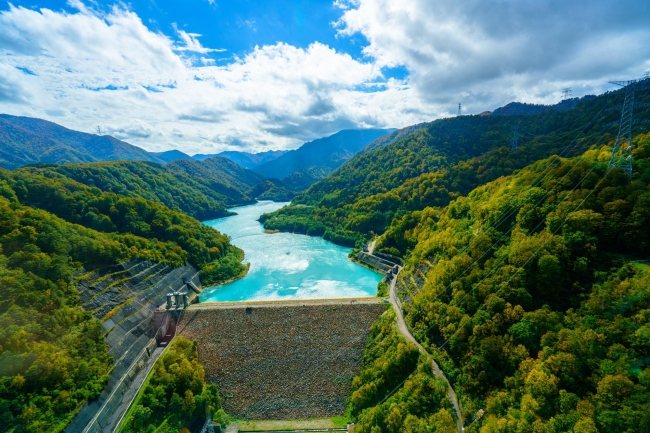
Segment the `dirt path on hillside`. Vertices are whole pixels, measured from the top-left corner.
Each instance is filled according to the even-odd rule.
[[[415,345],[421,353],[425,355],[431,362],[432,370],[435,377],[443,379],[447,384],[447,394],[452,404],[457,416],[457,429],[459,433],[464,433],[462,413],[456,394],[447,377],[433,358],[419,342],[415,338],[405,322],[400,301],[396,291],[397,276],[402,269],[401,265],[398,269],[398,273],[391,281],[389,292],[389,299],[396,313],[396,323],[399,331],[407,341],[409,341]]]
[[[368,253],[371,255],[375,254],[374,253],[374,249],[377,241],[377,238],[375,238],[369,245],[368,249]]]

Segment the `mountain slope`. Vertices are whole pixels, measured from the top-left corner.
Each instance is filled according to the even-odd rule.
[[[395,130],[392,132],[382,136],[376,139],[362,149],[359,153],[364,153],[372,151],[391,144],[426,126],[426,123],[422,123],[420,124],[412,125],[401,129]]]
[[[277,151],[267,151],[254,154],[253,153],[234,151],[225,151],[215,155],[194,155],[193,159],[201,160],[217,156],[229,159],[247,169],[252,169],[260,165],[274,160],[286,153],[286,151],[279,150]]]
[[[250,190],[248,194],[252,197],[254,197],[258,200],[270,200],[278,202],[288,202],[295,196],[295,192],[279,179],[265,179]]]
[[[366,130],[343,130],[331,136],[319,139],[303,144],[300,148],[286,153],[275,160],[256,167],[254,171],[268,178],[284,178],[296,172],[306,172],[310,170],[319,173],[319,177],[323,177],[337,168],[365,146],[379,137],[393,131],[384,129],[368,129]]]
[[[398,275],[397,286],[410,330],[436,359],[461,397],[464,418],[475,422],[465,431],[498,432],[533,431],[556,432],[646,432],[650,427],[650,333],[650,268],[641,261],[650,254],[650,133],[635,137],[635,175],[632,181],[619,169],[607,170],[612,143],[596,146],[574,159],[549,158],[479,187],[441,209],[427,208],[404,216],[416,220],[409,232],[400,231],[411,243],[404,270]],[[370,432],[377,426],[390,426],[390,431],[455,431],[453,413],[444,397],[445,384],[436,381],[424,357],[415,366],[405,355],[408,351],[386,317],[373,327],[360,375],[354,379],[349,409],[359,431]]]
[[[572,151],[591,145],[604,133],[603,139],[611,138],[615,128],[608,122],[615,121],[620,114],[613,111],[604,111],[605,107],[622,103],[623,93],[616,92],[583,101],[565,112],[549,111],[541,114],[516,116],[464,116],[435,121],[391,144],[366,153],[360,153],[324,179],[314,184],[303,194],[294,199],[293,205],[262,217],[266,228],[321,235],[333,241],[349,245],[383,232],[393,223],[397,224],[407,212],[422,209],[427,206],[444,206],[451,200],[470,191],[477,186],[512,172],[548,155],[565,150],[568,145],[574,146]],[[522,130],[519,151],[510,151],[512,129],[516,125]],[[412,228],[407,220],[400,228],[407,231]]]
[[[192,159],[190,156],[178,150],[174,149],[175,150],[170,150],[163,152],[149,152],[153,155],[165,162],[170,162],[181,159],[188,159],[186,160]]]
[[[235,203],[249,203],[253,202],[251,198],[247,196],[246,192],[263,180],[264,178],[258,174],[244,168],[226,158],[220,157],[214,157],[202,161],[192,160],[179,160],[171,162],[165,166],[166,170],[177,176],[186,176],[217,193],[228,197]]]
[[[183,212],[200,220],[214,219],[232,214],[225,209],[228,207],[251,202],[249,196],[243,197],[239,191],[233,196],[226,196],[217,192],[187,175],[169,170],[164,166],[150,162],[132,161],[111,161],[81,164],[70,164],[47,166],[33,166],[17,169],[17,173],[23,171],[41,174],[48,177],[54,177],[58,174],[92,187],[96,187],[105,192],[111,192],[130,197],[142,198],[161,203],[171,209]]]
[[[71,130],[51,122],[40,119],[0,114],[0,167],[12,169],[28,164],[39,163],[52,163],[85,162],[115,160],[139,160],[163,163],[164,161],[140,148],[108,136],[100,136]]]
[[[110,268],[129,259],[139,259],[179,267],[189,263],[200,270],[203,283],[210,284],[241,276],[247,268],[241,264],[244,252],[230,244],[228,237],[184,214],[169,209],[162,205],[139,198],[131,198],[89,187],[62,176],[50,177],[24,169],[11,172],[0,168],[0,399],[2,431],[62,431],[86,400],[97,398],[106,383],[113,363],[105,344],[106,331],[90,310],[84,310],[76,284],[93,270]],[[111,284],[103,291],[118,290],[120,285]],[[138,305],[142,299],[129,299]]]

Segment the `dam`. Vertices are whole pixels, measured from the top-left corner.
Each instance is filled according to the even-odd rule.
[[[345,403],[350,391],[352,378],[359,374],[363,351],[368,341],[371,325],[388,306],[378,298],[261,302],[195,304],[186,309],[178,327],[179,335],[198,342],[199,358],[206,371],[206,380],[218,385],[226,412],[237,419],[300,419],[339,416],[345,413]]]
[[[347,256],[351,250],[316,237],[287,233],[267,234],[257,220],[261,214],[279,209],[287,203],[262,202],[232,209],[237,215],[204,223],[230,236],[233,244],[243,249],[250,267],[247,275],[242,279],[220,286],[204,289],[200,296],[201,303],[193,305],[185,311],[178,327],[179,335],[198,342],[199,359],[206,371],[206,379],[218,385],[226,412],[237,419],[300,419],[339,416],[344,414],[352,378],[359,374],[363,350],[367,343],[371,325],[387,307],[383,300],[375,297],[377,286],[385,274],[370,270],[350,260]]]

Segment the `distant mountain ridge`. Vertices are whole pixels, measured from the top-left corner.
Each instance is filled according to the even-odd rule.
[[[553,105],[547,105],[535,104],[516,102],[512,102],[502,107],[496,109],[490,113],[492,115],[503,116],[540,114],[549,111],[565,112],[574,107],[579,103],[585,101],[589,101],[597,97],[594,95],[586,95],[580,98],[570,98]]]
[[[299,148],[291,151],[277,150],[255,153],[236,151],[225,151],[215,155],[199,154],[192,156],[176,149],[160,152],[150,152],[110,136],[102,136],[71,130],[55,123],[41,119],[0,114],[0,167],[12,170],[28,165],[43,164],[67,164],[118,161],[142,161],[166,165],[168,170],[176,170],[187,176],[199,176],[194,180],[207,182],[209,188],[224,198],[214,197],[219,202],[230,204],[249,202],[252,194],[262,191],[264,196],[290,197],[322,179],[367,146],[373,149],[392,143],[420,127],[416,125],[397,131],[393,129],[365,129],[343,130],[335,134],[305,143]],[[275,179],[271,182],[254,189],[263,179]],[[205,204],[204,209],[214,209],[213,204]],[[212,161],[205,164],[200,163],[204,161]]]
[[[8,169],[14,169],[25,165],[39,163],[64,163],[87,162],[118,160],[138,160],[155,162],[163,164],[165,161],[150,153],[138,147],[109,136],[102,136],[75,131],[45,120],[35,118],[14,116],[0,113],[0,167]]]
[[[183,159],[189,160],[193,158],[186,154],[185,153],[175,149],[162,152],[148,152],[154,155],[162,160],[167,163],[172,162],[176,160]]]
[[[288,152],[276,159],[256,167],[254,171],[268,178],[274,178],[283,179],[298,174],[310,180],[304,184],[294,183],[294,187],[301,189],[308,187],[315,180],[321,179],[339,167],[367,145],[378,138],[394,131],[394,129],[362,129],[360,130],[343,130],[330,136],[314,140],[303,144],[300,148]]]
[[[382,136],[376,139],[362,149],[359,153],[364,153],[372,151],[391,144],[426,126],[427,126],[427,122],[414,125],[408,126],[404,128],[398,129],[388,134]]]
[[[280,150],[253,153],[237,151],[226,151],[211,155],[209,154],[197,154],[192,157],[192,159],[199,160],[203,160],[217,156],[229,159],[247,169],[252,169],[264,163],[272,161],[285,154],[288,151]]]

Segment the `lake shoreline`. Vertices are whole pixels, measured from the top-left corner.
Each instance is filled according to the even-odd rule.
[[[306,235],[264,230],[262,224],[258,222],[259,215],[276,210],[288,204],[260,200],[257,204],[232,208],[237,215],[216,220],[205,221],[204,223],[229,236],[232,244],[245,251],[244,263],[250,266],[245,277],[205,288],[200,297],[200,303],[215,302],[236,302],[298,299],[299,300],[372,297],[376,296],[378,284],[384,275],[352,261],[348,256],[351,248],[341,246],[320,238]]]

